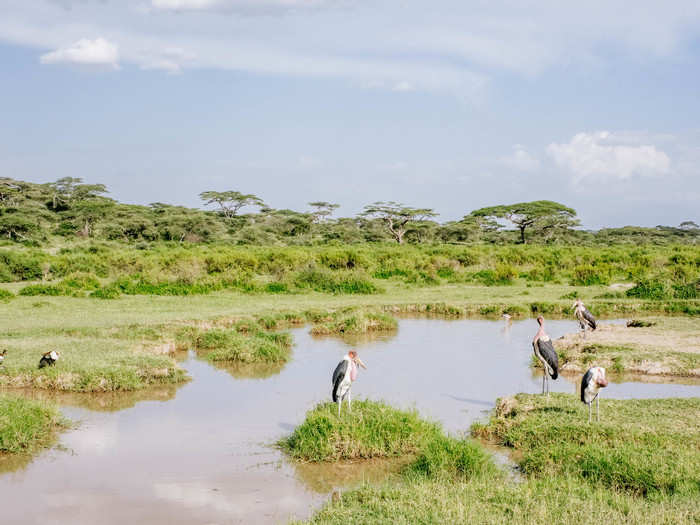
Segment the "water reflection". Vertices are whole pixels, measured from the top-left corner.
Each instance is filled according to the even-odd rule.
[[[319,465],[289,463],[271,444],[294,429],[313,405],[330,397],[331,373],[350,345],[357,348],[370,369],[362,371],[353,389],[354,396],[381,399],[403,408],[415,407],[423,416],[440,421],[449,433],[464,434],[473,420],[485,417],[498,397],[523,392],[540,392],[540,375],[530,368],[535,320],[514,321],[506,334],[502,321],[402,319],[397,332],[372,334],[368,337],[311,337],[306,327],[292,330],[295,342],[292,360],[284,366],[212,366],[207,361],[191,356],[181,363],[193,380],[180,387],[161,387],[134,393],[86,395],[32,392],[31,396],[47,396],[62,405],[67,416],[81,423],[60,436],[60,449],[47,450],[29,464],[20,462],[12,473],[0,475],[3,523],[45,523],[48,515],[56,522],[78,524],[135,522],[162,523],[276,523],[307,516],[336,488],[384,478],[402,465],[380,462]],[[670,384],[641,382],[635,378],[613,376],[603,395],[608,398],[698,396],[698,383],[674,378]],[[575,321],[548,321],[547,329],[554,338],[577,329]],[[553,381],[552,391],[576,392],[581,374]]]

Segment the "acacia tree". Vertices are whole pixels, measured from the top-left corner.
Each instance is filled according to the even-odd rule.
[[[360,216],[370,218],[377,218],[383,222],[392,236],[399,244],[403,244],[403,238],[407,230],[407,226],[411,223],[418,222],[439,215],[431,209],[425,208],[412,208],[392,201],[386,202],[379,202],[365,206],[364,211]]]
[[[331,216],[335,209],[340,208],[340,205],[323,201],[317,201],[315,202],[310,202],[309,205],[316,209],[311,213],[313,218],[313,222],[320,222]]]
[[[549,230],[567,230],[580,224],[576,216],[576,211],[554,201],[541,200],[536,201],[489,207],[479,209],[472,212],[465,219],[469,217],[484,218],[488,220],[506,219],[519,229],[521,243],[526,244],[525,233],[527,229],[538,230],[545,232]]]
[[[205,205],[215,204],[219,206],[221,213],[228,219],[236,216],[239,210],[246,206],[257,206],[261,208],[265,207],[263,200],[252,194],[243,194],[237,191],[225,191],[221,192],[213,191],[206,191],[199,194],[201,200],[205,201]]]
[[[82,178],[64,177],[48,185],[52,192],[52,197],[51,207],[55,210],[60,207],[69,208],[75,204],[87,200],[94,199],[107,192],[105,184],[83,184]]]

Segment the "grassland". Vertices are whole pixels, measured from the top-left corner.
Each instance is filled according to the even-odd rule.
[[[697,523],[700,517],[697,501],[700,490],[699,439],[697,428],[700,399],[685,400],[603,401],[602,423],[588,426],[586,410],[574,396],[556,394],[547,400],[539,396],[519,395],[516,401],[499,405],[509,407],[496,412],[487,425],[474,425],[474,433],[511,447],[517,454],[525,478],[515,481],[494,465],[482,447],[471,442],[438,434],[424,442],[422,450],[400,475],[383,482],[366,484],[327,504],[307,522],[317,524],[369,523],[375,524],[454,523],[496,524],[501,523],[529,524],[599,522],[685,524]]]

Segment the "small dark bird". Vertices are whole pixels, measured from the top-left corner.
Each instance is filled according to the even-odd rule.
[[[543,395],[545,392],[545,383],[547,395],[549,394],[549,378],[556,380],[558,376],[558,356],[553,346],[551,339],[544,329],[544,318],[540,316],[536,319],[540,327],[533,340],[533,349],[535,354],[542,364],[544,369],[543,378]]]
[[[60,353],[55,350],[53,350],[44,354],[43,354],[40,360],[39,365],[39,369],[43,368],[47,366],[54,366],[56,362],[60,357]]]
[[[597,324],[595,318],[591,313],[584,305],[583,301],[581,299],[577,299],[573,305],[574,310],[580,326],[583,331],[584,339],[585,337],[587,328],[589,328],[593,331],[597,328]]]
[[[337,366],[333,374],[332,379],[333,388],[332,393],[332,400],[338,404],[338,415],[340,415],[342,402],[347,398],[349,410],[351,411],[351,390],[352,382],[356,381],[358,370],[358,365],[363,368],[368,369],[360,359],[355,351],[351,350]]]
[[[599,395],[600,389],[607,386],[608,382],[605,376],[605,368],[599,367],[591,367],[583,377],[581,385],[581,401],[589,406],[589,424],[591,421],[591,406],[593,401],[596,400],[596,420],[599,421]]]
[[[1,352],[3,353],[0,353],[0,365],[2,365],[4,361],[7,351],[6,349]]]

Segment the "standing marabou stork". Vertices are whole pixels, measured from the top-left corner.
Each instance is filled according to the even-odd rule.
[[[599,421],[599,395],[600,389],[607,386],[608,382],[605,376],[605,368],[599,367],[591,367],[583,377],[581,385],[581,401],[589,406],[589,424],[591,421],[591,406],[593,401],[596,400],[596,420]]]
[[[533,349],[535,354],[542,364],[544,369],[543,374],[543,395],[545,392],[545,383],[547,395],[549,395],[549,377],[556,381],[558,374],[558,357],[550,338],[544,329],[544,318],[540,316],[536,319],[540,327],[533,340]]]
[[[55,350],[51,351],[43,354],[39,362],[39,369],[43,368],[47,366],[53,366],[60,357],[60,353]]]
[[[580,326],[583,331],[583,335],[585,339],[587,327],[594,331],[597,327],[596,321],[594,317],[590,312],[584,305],[583,301],[579,298],[574,302],[573,307]]]
[[[351,390],[352,382],[356,381],[358,370],[358,365],[363,368],[367,369],[366,365],[362,362],[355,351],[351,350],[337,366],[333,374],[332,379],[333,388],[332,393],[332,400],[338,404],[338,415],[340,415],[341,406],[343,401],[347,398],[350,412],[351,410]]]
[[[0,365],[2,365],[4,361],[7,351],[6,349],[1,352],[3,353],[0,353]]]

